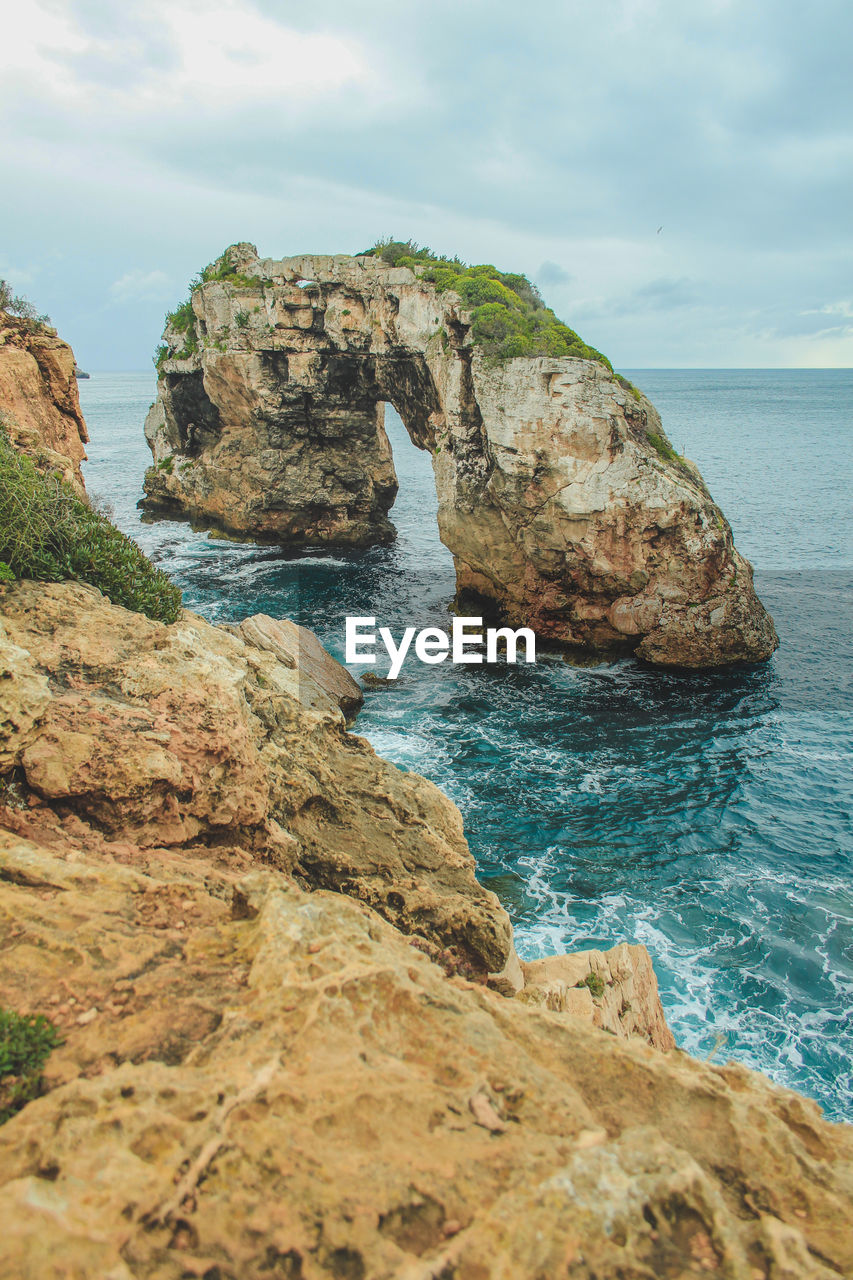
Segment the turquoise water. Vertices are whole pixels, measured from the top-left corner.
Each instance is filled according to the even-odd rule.
[[[644,942],[653,954],[667,1016],[681,1045],[696,1054],[736,1059],[816,1098],[832,1118],[853,1118],[853,783],[851,779],[853,572],[853,374],[849,371],[644,371],[628,373],[656,402],[675,447],[697,461],[733,526],[739,547],[755,563],[757,588],[774,616],[783,645],[767,666],[721,675],[686,676],[649,671],[630,661],[584,670],[541,656],[538,665],[481,669],[408,663],[395,687],[370,690],[357,727],[383,755],[438,782],[461,808],[481,879],[497,892],[512,916],[522,956],[631,940]],[[150,374],[96,374],[79,388],[92,438],[86,475],[90,490],[113,505],[117,522],[181,582],[187,605],[218,622],[260,611],[299,617],[341,658],[345,614],[373,614],[397,635],[406,624],[447,626],[454,579],[449,555],[438,541],[431,467],[389,409],[388,424],[400,480],[396,545],[350,556],[310,555],[291,560],[275,550],[212,541],[179,523],[142,524],[135,509],[148,456],[141,425],[155,386]]]

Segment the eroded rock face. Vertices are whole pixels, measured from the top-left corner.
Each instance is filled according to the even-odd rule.
[[[853,1203],[853,1137],[848,1127],[824,1124],[816,1106],[744,1069],[697,1062],[673,1050],[645,949],[623,946],[518,964],[507,915],[475,879],[458,811],[434,786],[383,761],[345,729],[341,706],[355,695],[349,677],[298,629],[260,615],[228,630],[185,613],[169,627],[111,605],[90,586],[22,583],[0,589],[0,949],[0,1007],[49,1016],[64,1038],[47,1063],[44,1093],[0,1128],[0,1274],[43,1279],[242,1279],[535,1280],[627,1276],[824,1280],[848,1274],[853,1261],[848,1224]]]
[[[72,348],[50,331],[31,332],[25,322],[0,311],[0,412],[14,444],[59,471],[81,491],[84,487],[80,466],[86,456],[84,448],[88,435],[80,407]]]
[[[305,893],[270,868],[243,868],[186,851],[62,845],[0,834],[0,1003],[46,1013],[62,1027],[65,1043],[48,1060],[46,1093],[0,1128],[0,1273],[49,1280],[177,1280],[181,1277],[428,1280],[581,1280],[622,1277],[838,1280],[853,1269],[853,1129],[822,1122],[817,1107],[739,1067],[710,1065],[607,1034],[581,1019],[524,1004],[443,972],[365,904],[334,893]]]
[[[1,589],[0,674],[4,707],[0,720],[0,769],[16,768],[29,797],[27,833],[35,835],[60,823],[84,824],[113,842],[129,841],[138,848],[213,849],[242,863],[257,856],[307,887],[338,890],[357,897],[473,974],[499,973],[515,960],[510,922],[495,896],[479,886],[457,808],[432,783],[378,758],[365,740],[346,732],[343,705],[351,712],[361,696],[356,684],[311,635],[300,645],[302,629],[258,615],[232,630],[214,627],[187,611],[170,627],[110,604],[93,586],[22,582]]]
[[[675,1040],[665,1018],[658,993],[657,981],[649,954],[646,947],[622,943],[606,952],[593,950],[546,957],[521,965],[525,985],[519,998],[557,1012],[564,1012],[586,1018],[595,1025],[618,1036],[640,1035],[655,1047],[665,1051],[675,1047]]]
[[[170,356],[162,363],[158,399],[145,424],[155,464],[147,473],[145,507],[153,514],[185,515],[201,525],[290,545],[364,546],[394,537],[388,514],[398,488],[381,414],[384,401],[396,406],[416,446],[431,450],[439,500],[439,531],[454,557],[459,597],[533,629],[546,640],[593,653],[637,653],[651,662],[694,668],[766,659],[778,643],[772,622],[753,591],[751,568],[735,550],[729,525],[692,464],[674,454],[652,403],[597,362],[540,356],[492,363],[470,344],[470,316],[455,293],[440,294],[410,268],[389,268],[373,257],[303,257],[261,260],[251,244],[227,251],[240,283],[211,280],[192,295],[198,350],[187,352],[187,334],[166,329]]]

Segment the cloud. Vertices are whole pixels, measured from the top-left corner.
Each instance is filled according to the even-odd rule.
[[[535,274],[535,280],[544,287],[551,286],[559,286],[569,283],[572,279],[571,275],[555,262],[546,259]]]
[[[175,292],[174,286],[165,272],[156,268],[146,272],[140,269],[135,269],[124,274],[109,286],[109,293],[114,300],[121,303],[139,300],[161,300]]]
[[[370,71],[357,37],[324,32],[303,32],[263,14],[247,0],[147,0],[145,6],[130,0],[120,15],[109,15],[101,9],[31,0],[12,21],[13,36],[0,51],[0,71],[4,72],[8,91],[35,90],[73,110],[89,110],[99,104],[134,117],[150,118],[193,106],[216,112],[233,110],[242,103],[289,103],[308,108],[313,99],[355,83],[370,87]]]
[[[183,282],[233,240],[252,239],[264,253],[354,251],[389,229],[449,253],[534,276],[569,323],[581,317],[584,337],[620,363],[742,363],[745,330],[762,335],[764,362],[777,332],[779,359],[791,359],[792,334],[809,310],[834,305],[853,253],[853,115],[847,50],[853,41],[853,6],[830,0],[804,13],[792,0],[695,0],[600,0],[600,5],[437,0],[353,5],[351,0],[315,0],[309,7],[254,0],[32,0],[7,17],[0,57],[1,148],[5,190],[16,195],[4,212],[4,252],[37,270],[43,306],[125,367],[148,354],[157,324],[152,270]],[[101,315],[119,288],[147,290],[120,328]],[[848,318],[830,310],[820,324]]]
[[[840,301],[826,304],[819,308],[806,310],[803,314],[810,315],[822,315],[837,316],[848,319],[853,319],[853,300],[842,300]]]
[[[613,302],[610,313],[618,315],[633,315],[651,311],[679,309],[696,305],[699,300],[699,296],[692,281],[685,277],[675,279],[662,277],[652,280],[636,288],[626,298]]]

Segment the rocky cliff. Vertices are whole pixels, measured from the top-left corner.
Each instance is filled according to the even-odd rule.
[[[86,425],[80,408],[73,353],[69,345],[57,337],[54,330],[0,311],[0,414],[12,440],[18,447],[58,470],[81,492],[84,486],[80,467],[85,455],[84,445],[88,440]]]
[[[259,615],[227,631],[184,612],[175,625],[156,623],[111,604],[90,586],[21,582],[1,589],[0,846],[0,1006],[49,1016],[64,1036],[46,1067],[45,1092],[0,1128],[0,1273],[41,1280],[113,1278],[479,1280],[725,1276],[737,1280],[827,1280],[851,1273],[853,1130],[824,1123],[815,1106],[739,1067],[696,1062],[673,1048],[646,952],[630,946],[518,964],[506,913],[477,882],[457,810],[433,785],[387,764],[344,726],[360,695],[347,674],[297,628]]]
[[[635,653],[651,662],[692,668],[766,659],[778,643],[772,622],[753,591],[751,567],[734,548],[730,527],[693,465],[673,451],[652,403],[601,360],[543,355],[496,360],[472,339],[472,313],[458,294],[428,281],[421,265],[389,267],[376,257],[299,257],[272,261],[244,243],[228,250],[169,323],[160,352],[158,397],[144,427],[155,460],[144,481],[149,513],[187,516],[200,525],[288,545],[365,546],[394,537],[388,514],[398,486],[382,417],[386,401],[397,408],[415,445],[431,452],[439,501],[439,533],[453,554],[460,600],[535,629],[541,638],[591,653]]]

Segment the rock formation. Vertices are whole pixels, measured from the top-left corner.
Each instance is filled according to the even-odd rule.
[[[362,699],[357,685],[305,629],[261,615],[220,629],[185,611],[169,626],[112,604],[88,584],[0,583],[0,1008],[47,1016],[63,1035],[44,1068],[43,1092],[0,1126],[0,1275],[28,1280],[526,1280],[727,1277],[731,1280],[836,1280],[852,1271],[853,1129],[824,1123],[816,1106],[742,1068],[694,1061],[673,1047],[647,951],[627,945],[520,963],[501,904],[477,883],[458,811],[430,782],[392,767],[345,727]]]
[[[161,352],[158,397],[144,427],[155,461],[145,480],[148,513],[185,516],[202,526],[287,545],[365,546],[393,538],[389,512],[398,488],[383,419],[385,401],[395,405],[415,445],[431,451],[439,501],[439,532],[454,556],[459,602],[534,628],[542,639],[595,654],[636,653],[650,662],[690,668],[766,659],[778,643],[772,623],[753,591],[751,567],[734,548],[730,527],[692,464],[676,455],[649,400],[601,362],[539,355],[496,362],[471,343],[471,315],[455,292],[439,292],[419,267],[389,267],[373,256],[259,259],[253,245],[228,249],[210,278],[192,293],[192,308],[167,327]]]
[[[114,840],[185,851],[209,843],[241,865],[255,853],[300,883],[347,892],[366,902],[402,929],[453,955],[466,972],[483,976],[515,963],[509,920],[496,898],[477,883],[458,811],[432,783],[379,759],[367,742],[346,732],[340,701],[351,708],[361,699],[357,684],[326,654],[335,682],[317,672],[316,639],[302,663],[298,633],[259,615],[230,633],[186,612],[171,627],[112,605],[90,585],[21,583],[5,588],[0,617],[8,673],[0,732],[0,760],[20,770],[27,792],[76,825],[82,821]]]
[[[343,724],[359,695],[354,681],[297,628],[260,616],[225,630],[186,613],[168,627],[114,606],[88,585],[19,583],[0,588],[0,946],[0,1006],[49,1016],[65,1038],[46,1066],[45,1092],[0,1128],[0,1273],[20,1278],[289,1280],[540,1280],[721,1275],[736,1280],[837,1280],[852,1268],[853,1129],[824,1123],[816,1106],[740,1067],[697,1062],[673,1049],[646,950],[627,946],[518,964],[504,910],[476,881],[458,811],[435,787],[384,762]]]
[[[80,408],[73,353],[69,345],[57,337],[54,329],[34,324],[0,310],[0,418],[16,445],[62,473],[81,492],[84,487],[80,466],[85,457],[84,445],[88,440],[86,425]]]

